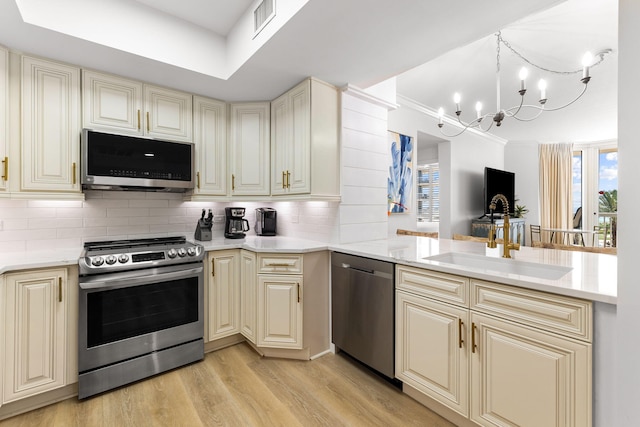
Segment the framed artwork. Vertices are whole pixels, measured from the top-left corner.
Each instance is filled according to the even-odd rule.
[[[412,159],[414,142],[412,137],[389,131],[388,134],[390,161],[388,183],[388,215],[399,213],[409,213],[411,199],[413,178],[412,163]]]

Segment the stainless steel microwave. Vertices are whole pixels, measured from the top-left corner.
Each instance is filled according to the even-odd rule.
[[[195,179],[194,166],[194,143],[173,142],[99,132],[83,128],[81,143],[81,181],[82,189],[184,192],[194,188]]]

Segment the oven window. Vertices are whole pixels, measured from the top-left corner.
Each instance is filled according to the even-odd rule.
[[[198,321],[198,277],[192,277],[183,279],[113,290],[94,292],[87,295],[87,312],[88,324],[87,341],[89,348],[108,343]]]

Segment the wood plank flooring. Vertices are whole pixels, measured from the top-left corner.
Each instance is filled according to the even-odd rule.
[[[76,426],[80,427],[107,426],[311,426],[409,426],[449,427],[453,425],[410,398],[357,363],[341,355],[328,354],[314,361],[298,361],[261,357],[244,343],[206,354],[203,361],[82,401],[74,398],[0,422],[1,427],[34,426]]]

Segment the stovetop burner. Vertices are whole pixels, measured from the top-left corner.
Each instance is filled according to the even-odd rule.
[[[79,271],[80,275],[100,274],[105,273],[189,263],[201,262],[206,254],[202,245],[188,242],[184,236],[176,237],[166,237],[88,242],[84,243],[84,249],[79,260]]]

